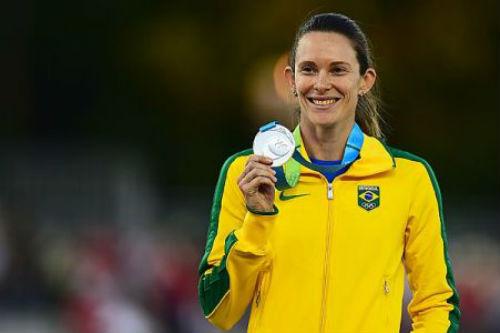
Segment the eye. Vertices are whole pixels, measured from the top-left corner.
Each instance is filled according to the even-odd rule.
[[[305,64],[301,66],[300,67],[299,69],[301,73],[307,75],[314,74],[316,71],[316,67],[313,65],[309,64]]]
[[[336,66],[331,69],[331,72],[336,75],[342,75],[346,73],[347,73],[347,69],[345,67],[341,66]]]
[[[305,67],[301,69],[303,70],[300,70],[304,73],[309,73],[313,72],[313,68],[308,66]]]

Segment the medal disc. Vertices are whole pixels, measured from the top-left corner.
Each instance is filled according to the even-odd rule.
[[[273,167],[281,166],[292,156],[295,149],[295,141],[291,132],[285,127],[276,123],[272,123],[272,127],[266,125],[262,127],[255,137],[253,144],[253,148],[254,154],[267,157],[273,160]]]

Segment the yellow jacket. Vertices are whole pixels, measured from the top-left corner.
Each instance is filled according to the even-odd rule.
[[[216,187],[205,253],[200,266],[199,297],[206,318],[213,324],[223,329],[230,329],[241,317],[251,302],[251,311],[248,332],[265,333],[372,333],[399,332],[405,268],[414,297],[408,307],[415,333],[434,333],[457,332],[460,315],[457,293],[448,255],[440,192],[434,174],[427,162],[411,154],[387,147],[376,139],[365,135],[359,157],[344,174],[337,176],[331,184],[319,173],[301,166],[299,182],[295,187],[275,194],[275,212],[268,214],[251,213],[246,209],[243,195],[237,185],[237,179],[243,170],[251,149],[234,155],[224,164]],[[308,156],[302,146],[301,155]]]

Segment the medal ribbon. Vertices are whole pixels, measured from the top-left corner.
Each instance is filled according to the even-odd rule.
[[[363,133],[358,125],[355,123],[349,135],[346,146],[341,163],[339,164],[329,166],[327,165],[318,165],[306,160],[299,151],[297,148],[291,158],[308,168],[322,173],[334,173],[343,168],[351,164],[358,158],[364,139]],[[298,128],[293,132],[297,131]]]
[[[301,155],[299,148],[302,144],[302,142],[299,125],[296,127],[293,133],[296,144],[296,148],[292,156],[283,166],[279,167],[273,168],[276,172],[276,176],[278,180],[275,185],[278,190],[282,191],[286,189],[294,187],[298,182],[300,175],[300,164],[310,169],[324,174],[331,173],[335,173],[353,163],[358,158],[364,139],[363,133],[360,127],[355,122],[348,137],[342,160],[340,164],[330,166],[313,164]]]

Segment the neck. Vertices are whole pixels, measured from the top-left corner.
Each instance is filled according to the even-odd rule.
[[[327,128],[319,126],[315,126],[301,120],[300,127],[304,146],[310,158],[322,160],[342,160],[348,137],[354,124],[354,121],[343,124],[339,124]]]

